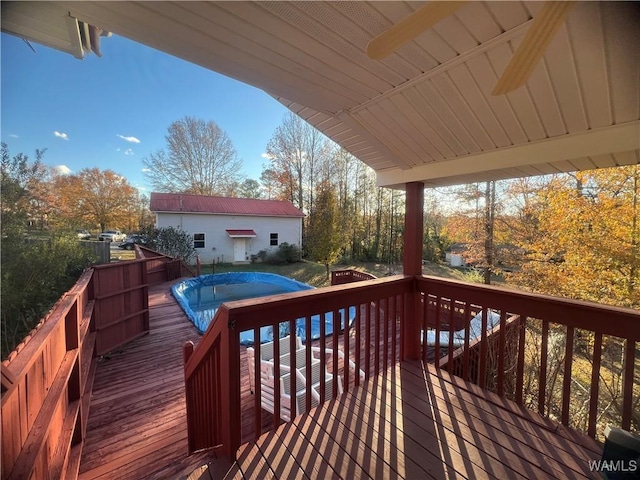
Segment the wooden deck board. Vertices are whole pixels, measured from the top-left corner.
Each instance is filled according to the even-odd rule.
[[[588,461],[599,458],[602,450],[596,442],[504,399],[419,362],[404,362],[354,388],[351,375],[349,392],[239,448],[237,462],[231,465],[201,453],[188,457],[182,354],[183,343],[190,339],[196,344],[201,337],[172,298],[169,283],[150,287],[150,333],[103,357],[98,363],[85,442],[80,467],[80,479],[184,478],[197,467],[209,463],[198,471],[199,478],[469,478],[598,478],[588,470]],[[245,348],[241,347],[241,367],[242,429],[244,441],[254,439],[254,397],[249,390]],[[262,424],[267,429],[273,424],[273,416],[262,410]],[[355,354],[354,337],[349,336],[350,354]],[[384,342],[371,336],[371,345]],[[344,349],[344,337],[339,336],[339,346]],[[331,348],[334,338],[327,338],[327,348]],[[362,347],[361,359],[363,367],[365,351]]]

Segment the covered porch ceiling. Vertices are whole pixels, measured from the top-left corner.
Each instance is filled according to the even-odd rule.
[[[262,89],[375,170],[381,186],[402,187],[405,182],[419,181],[430,187],[640,163],[640,8],[636,2],[578,2],[571,10],[524,86],[504,95],[491,95],[493,88],[544,3],[540,2],[469,2],[382,60],[370,59],[365,51],[370,40],[425,4],[421,2],[160,2],[46,2],[48,21],[68,23],[68,16],[139,42]],[[3,2],[2,30],[23,35],[10,29],[23,2]],[[44,43],[36,31],[47,26],[47,20],[33,27],[29,38]],[[52,8],[57,8],[61,15],[51,15]]]

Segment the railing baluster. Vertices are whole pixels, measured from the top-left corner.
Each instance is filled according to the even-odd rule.
[[[632,408],[632,403],[634,380],[635,354],[635,341],[626,338],[625,343],[625,350],[623,366],[623,394],[622,417],[622,421],[621,425],[623,429],[629,430],[631,426]]]
[[[562,409],[561,420],[563,425],[568,425],[569,419],[569,412],[571,393],[571,383],[572,371],[573,353],[575,329],[572,327],[568,326],[566,330],[565,359],[564,366],[562,401]]]
[[[390,365],[395,365],[396,361],[396,346],[397,342],[396,335],[397,314],[396,301],[396,296],[390,298],[391,306],[390,304],[391,336],[391,350],[390,354],[391,356],[390,361]]]
[[[602,350],[602,333],[595,333],[594,337],[593,358],[591,380],[590,399],[588,425],[588,435],[595,438],[596,432],[596,424],[599,399],[599,385]]]
[[[253,344],[254,352],[254,380],[254,410],[255,414],[254,423],[254,439],[257,440],[262,433],[262,418],[261,397],[262,393],[261,364],[261,352],[260,329],[261,328],[257,327],[253,329],[254,346]]]
[[[375,307],[375,315],[374,334],[375,340],[374,347],[375,375],[378,375],[380,370],[380,339],[381,315],[380,317],[381,309],[380,300],[376,299],[374,303]]]
[[[365,319],[365,378],[368,380],[371,374],[371,354],[370,350],[371,342],[371,320],[372,306],[371,302],[366,302]]]
[[[311,327],[311,316],[307,315],[305,318],[305,346],[306,368],[305,378],[310,379],[312,376],[312,349],[311,340],[312,336]],[[312,397],[311,396],[311,389],[306,387],[305,398],[305,403],[306,411],[309,411],[311,408]]]
[[[518,321],[518,353],[517,360],[516,383],[515,401],[520,405],[524,404],[523,403],[524,373],[526,332],[527,316],[521,315]]]
[[[274,414],[273,416],[275,429],[281,424],[281,406],[280,402],[281,398],[280,383],[281,376],[280,367],[280,327],[279,323],[272,324],[274,356],[274,368],[273,366],[274,374]],[[291,378],[290,381],[290,389],[295,388],[291,383]]]
[[[447,356],[449,356],[449,360],[447,363],[447,370],[450,374],[453,373],[454,362],[452,358],[452,355],[454,351],[453,343],[455,316],[455,301],[452,295],[450,300],[449,323],[448,334],[449,332]]]
[[[440,368],[440,361],[439,363],[440,355],[440,346],[439,342],[440,334],[440,320],[441,300],[441,296],[435,296],[435,338],[436,338],[434,351],[434,355],[436,368]]]
[[[349,336],[350,330],[349,322],[350,324],[349,311],[350,307],[346,306],[343,311],[344,311],[344,315],[340,318],[344,320],[345,327],[343,337],[344,355],[345,353],[344,364],[344,378],[345,380],[344,391],[349,392],[350,368],[349,370],[350,349],[350,340]]]
[[[498,349],[498,360],[497,383],[497,392],[499,396],[503,397],[505,393],[504,391],[505,375],[505,341],[506,319],[506,311],[503,309],[500,314],[500,323]]]
[[[423,362],[425,362],[428,360],[427,355],[427,347],[426,334],[428,327],[428,318],[429,320],[428,307],[429,297],[427,293],[421,292],[422,306],[421,344]]]
[[[340,313],[336,308],[333,312],[332,322],[333,324],[332,347],[333,345],[332,366],[333,371],[332,374],[333,379],[332,384],[332,399],[337,398],[338,392],[338,382],[339,360],[337,353],[339,349],[340,325]]]
[[[469,324],[471,319],[470,310],[470,304],[466,301],[464,311],[464,336],[463,359],[462,378],[467,381],[469,378],[469,373],[470,351],[469,346],[470,338],[470,328]]]
[[[547,371],[548,342],[549,322],[543,319],[542,322],[541,355],[541,359],[538,383],[538,412],[543,415],[545,414],[546,391]]]
[[[482,388],[486,388],[487,366],[487,332],[488,316],[489,312],[487,308],[483,306],[482,313],[481,342],[480,348],[479,371],[478,385]]]
[[[320,317],[320,372],[326,372],[326,328],[325,324],[326,320],[326,312],[321,312]],[[326,383],[325,376],[323,373],[320,377],[320,397],[323,402],[326,397]]]
[[[383,299],[384,310],[383,321],[384,330],[383,331],[383,372],[386,372],[388,367],[389,347],[388,343],[389,337],[390,298],[388,298]]]
[[[362,305],[357,304],[355,308],[355,369],[354,384],[356,387],[360,385],[360,377],[359,372],[362,368],[361,363],[361,341],[362,337],[361,320],[361,311]]]
[[[290,382],[290,418],[293,419],[297,414],[297,374],[296,376],[297,368],[297,349],[296,340],[297,334],[295,320],[291,319],[289,322],[289,344]],[[306,390],[310,389],[308,384]]]

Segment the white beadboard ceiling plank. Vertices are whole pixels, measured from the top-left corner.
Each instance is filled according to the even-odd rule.
[[[409,45],[414,44],[419,47],[428,54],[430,59],[434,59],[440,64],[455,57],[459,54],[433,29],[428,29],[415,37]],[[396,2],[374,2],[373,7],[390,20],[393,24],[397,23],[405,17],[416,11],[420,7],[424,6],[424,2]],[[421,62],[420,66],[423,71],[428,71],[436,66],[428,62]],[[402,54],[406,51],[402,49],[397,53]]]
[[[575,158],[569,160],[572,165],[575,166],[575,170],[592,170],[597,168],[597,165],[588,157],[581,157]]]
[[[563,24],[550,42],[544,56],[544,62],[550,73],[556,99],[561,111],[568,132],[572,133],[587,130],[588,126],[586,115],[579,84],[566,24]]]
[[[507,31],[523,23],[527,22],[531,18],[526,10],[520,2],[512,1],[488,1],[485,4],[503,31]]]
[[[437,160],[455,157],[454,153],[447,144],[433,128],[421,113],[420,105],[410,101],[406,91],[390,97],[390,98],[396,105],[400,109],[405,112],[416,131],[418,131],[425,140],[430,144],[433,149],[431,156]]]
[[[418,164],[425,163],[425,154],[422,149],[406,131],[401,123],[395,120],[394,112],[396,108],[391,102],[385,100],[370,107],[369,112],[373,118],[369,120],[377,131],[385,130],[388,139],[390,137],[393,147],[388,143],[392,150],[403,152],[404,156],[410,160],[412,166]],[[375,123],[371,120],[375,118]]]
[[[336,68],[329,74],[331,64],[319,61],[313,56],[273,35],[256,28],[219,7],[215,3],[185,2],[178,4],[174,2],[157,2],[152,5],[156,12],[170,18],[179,16],[190,25],[194,32],[198,31],[204,34],[214,28],[218,34],[223,33],[226,41],[232,48],[256,55],[267,62],[282,69],[283,73],[297,76],[310,82],[322,85],[330,92],[334,92],[357,103],[359,103],[380,93],[380,90],[373,89],[364,83],[344,75],[342,68]]]
[[[539,140],[547,137],[531,98],[526,88],[522,87],[507,94],[506,97],[527,136],[529,141]],[[487,53],[489,59],[493,67],[494,71],[501,75],[512,56],[514,50],[522,38],[518,38],[513,48],[508,44],[504,44],[498,45]]]
[[[421,163],[420,158],[408,148],[403,142],[399,141],[396,135],[392,130],[395,127],[386,123],[381,124],[378,115],[380,110],[378,106],[372,105],[369,109],[363,110],[357,113],[354,117],[357,121],[390,150],[398,160],[404,162],[399,168],[410,168],[417,164]]]
[[[607,61],[610,72],[610,84],[613,107],[613,122],[617,124],[640,119],[640,61],[639,57],[640,47],[640,10],[636,2],[604,2],[601,6],[603,19]],[[623,5],[616,8],[618,3]]]
[[[501,34],[503,31],[485,6],[483,2],[475,1],[458,10],[455,15],[479,43],[482,43]]]
[[[410,132],[419,145],[420,151],[427,152],[428,159],[435,160],[441,160],[445,158],[443,154],[436,148],[427,134],[429,127],[424,120],[402,94],[391,96],[387,98],[388,102],[392,105],[395,110],[404,112],[403,118],[400,122],[405,131]],[[426,157],[423,161],[427,161]]]
[[[442,115],[443,111],[437,107],[440,106],[444,107],[431,93],[426,84],[421,84],[414,87],[403,92],[407,99],[411,102],[437,134],[446,144],[455,156],[464,155],[468,153],[468,151],[459,139],[456,133],[452,130],[451,126]]]
[[[616,165],[621,166],[633,165],[640,164],[640,149],[633,150],[635,151],[617,152],[613,154]]]
[[[444,19],[433,27],[433,28],[454,50],[460,54],[467,52],[477,46],[479,42],[475,39],[458,18],[457,18],[455,14]]]
[[[376,28],[375,20],[370,15],[366,15],[367,11],[353,2],[337,2],[341,5],[331,4],[340,14],[345,15],[345,22],[352,22],[349,16],[359,13],[363,21],[357,25],[351,24],[351,28],[342,28],[342,38],[327,34],[327,26],[321,27],[314,23],[310,23],[312,29],[305,29],[293,24],[281,17],[261,16],[257,21],[270,31],[279,31],[283,37],[294,43],[303,43],[310,54],[323,58],[327,55],[326,48],[330,49],[343,58],[364,70],[368,76],[373,76],[391,87],[405,82],[407,78],[405,74],[401,74],[381,62],[372,62],[366,55],[366,45],[373,34],[368,31]],[[249,2],[231,2],[229,7],[234,11],[242,14],[253,9],[263,10],[268,5]],[[313,41],[307,45],[309,37],[317,42],[317,46]],[[319,37],[317,32],[323,32]],[[343,3],[346,10],[342,10]],[[379,30],[382,31],[382,27],[378,26]]]
[[[488,103],[486,98],[471,73],[467,64],[462,64],[451,68],[448,72],[450,78],[459,92],[465,100],[473,113],[477,118],[480,126],[488,136],[493,145],[492,148],[509,146],[511,143],[495,116]]]
[[[344,108],[346,98],[339,104],[337,100],[341,96],[328,95],[320,84],[309,91],[309,83],[294,76],[284,76],[281,69],[272,65],[253,54],[239,51],[213,37],[193,30],[189,25],[183,24],[150,10],[156,2],[152,2],[143,6],[133,3],[127,5],[126,15],[120,12],[118,3],[108,2],[70,2],[69,8],[72,15],[91,24],[99,24],[107,30],[155,48],[159,48],[156,42],[158,28],[163,31],[162,44],[166,52],[262,89],[274,94],[287,92],[292,99],[324,111],[338,111]],[[325,96],[319,96],[322,91]]]
[[[471,153],[478,153],[482,150],[460,121],[457,115],[463,112],[454,112],[450,106],[432,82],[432,80],[429,80],[418,86],[418,90],[427,100],[434,111],[436,111],[438,116],[456,138],[463,147],[466,154]]]
[[[483,151],[492,150],[497,148],[484,128],[471,107],[460,93],[447,73],[433,78],[431,82],[438,91],[444,100],[449,106],[451,111],[462,125],[468,134],[473,140],[476,147]]]
[[[467,64],[470,72],[504,131],[508,137],[510,144],[515,144],[527,142],[527,137],[506,96],[502,95],[492,95],[491,92],[498,78],[486,54],[484,54],[468,59]]]
[[[270,1],[268,2],[256,2],[260,7],[278,16],[300,30],[307,33],[312,38],[321,39],[322,42],[340,52],[347,58],[367,68],[371,66],[380,68],[384,66],[391,69],[401,76],[401,83],[421,72],[413,65],[396,55],[391,55],[382,61],[373,61],[366,56],[366,45],[370,39],[359,29],[344,28],[339,34],[333,30],[331,25],[325,25],[305,13],[303,9],[314,8],[311,2],[290,2]]]
[[[585,108],[589,128],[596,128],[612,124],[612,108],[606,69],[606,60],[604,46],[605,42],[602,23],[601,6],[599,2],[582,2],[573,9],[567,20],[567,25],[575,59],[582,98]]]
[[[616,162],[612,154],[603,154],[601,155],[591,156],[590,158],[594,164],[596,164],[598,168],[609,168],[617,166]]]
[[[552,84],[546,63],[543,57],[538,66],[531,74],[527,82],[526,87],[535,105],[538,114],[540,118],[547,136],[552,137],[566,134],[569,130],[566,126],[556,97],[556,93]]]

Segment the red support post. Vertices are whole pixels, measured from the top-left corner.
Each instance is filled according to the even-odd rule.
[[[406,188],[405,232],[404,243],[403,271],[404,275],[418,276],[422,274],[423,226],[424,182],[408,182]],[[420,359],[420,292],[414,288],[411,301],[407,302],[406,309],[405,327],[403,331],[403,350],[405,359],[416,360]]]

